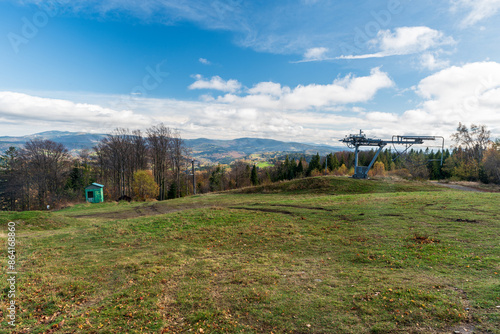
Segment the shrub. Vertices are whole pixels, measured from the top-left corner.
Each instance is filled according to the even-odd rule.
[[[368,173],[368,174],[370,177],[377,176],[385,176],[385,166],[383,162],[378,161],[376,162],[375,162],[373,166]]]

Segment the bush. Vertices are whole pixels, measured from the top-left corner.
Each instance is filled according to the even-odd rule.
[[[368,176],[372,177],[375,176],[385,176],[385,166],[383,162],[378,161],[376,162],[375,162],[373,166],[368,173]]]
[[[335,170],[334,174],[337,175],[346,175],[348,172],[348,170],[346,166],[344,165],[346,164],[342,164],[339,168]]]
[[[391,175],[394,175],[404,179],[410,179],[412,175],[410,173],[408,170],[408,169],[403,168],[401,169],[397,169],[390,172]]]

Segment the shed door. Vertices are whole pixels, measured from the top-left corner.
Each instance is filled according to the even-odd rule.
[[[101,190],[97,190],[99,191],[96,191],[95,201],[99,203],[100,202],[102,202],[102,199]]]

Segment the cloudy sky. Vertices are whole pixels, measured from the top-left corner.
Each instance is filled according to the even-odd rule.
[[[500,0],[378,0],[293,0],[287,1],[195,0],[0,0],[0,135],[22,135],[51,130],[97,132],[108,132],[117,127],[143,129],[160,122],[180,130],[184,138],[218,138],[261,137],[281,140],[333,144],[345,135],[362,129],[372,137],[389,138],[393,135],[443,135],[447,140],[459,123],[487,125],[495,138],[500,136]]]

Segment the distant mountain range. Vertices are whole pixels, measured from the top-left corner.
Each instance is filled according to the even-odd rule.
[[[96,134],[77,132],[47,131],[31,135],[16,137],[5,136],[0,138],[0,152],[3,152],[11,146],[18,148],[22,147],[27,141],[34,139],[41,139],[45,140],[48,139],[63,144],[69,151],[76,151],[84,149],[90,149],[97,144],[100,140],[106,136],[105,134]]]
[[[197,139],[185,139],[185,144],[191,151],[194,158],[204,163],[228,163],[237,159],[248,158],[252,155],[263,155],[260,159],[266,159],[270,157],[274,157],[288,153],[295,153],[307,155],[312,155],[318,153],[322,155],[345,149],[343,146],[332,146],[308,144],[293,142],[284,142],[270,139],[250,138],[242,138],[230,140],[219,140],[201,138]],[[8,136],[0,137],[0,152],[3,152],[11,146],[18,148],[22,147],[27,141],[38,138],[41,139],[48,139],[63,144],[70,152],[75,153],[83,149],[91,149],[101,140],[107,135],[78,132],[49,131],[31,135],[18,137],[10,137]]]

